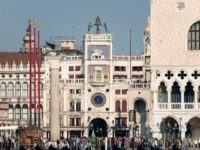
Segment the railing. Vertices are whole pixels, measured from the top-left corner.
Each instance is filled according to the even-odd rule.
[[[68,79],[70,80],[66,80],[66,83],[84,83],[84,79]]]
[[[127,79],[113,79],[113,82],[116,83],[127,82]]]
[[[130,60],[130,56],[113,56],[113,60],[120,60],[125,61]],[[143,56],[131,56],[131,60],[138,61],[142,61],[143,60]]]
[[[181,109],[181,103],[171,103],[171,109]]]
[[[158,106],[159,109],[168,109],[168,103],[159,103]]]
[[[185,103],[185,109],[194,109],[194,103]]]
[[[82,56],[67,56],[62,59],[66,60],[81,60],[82,58]]]
[[[130,83],[130,87],[133,88],[140,88],[149,89],[150,87],[150,83]]]

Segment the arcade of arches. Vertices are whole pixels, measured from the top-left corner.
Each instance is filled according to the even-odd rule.
[[[181,138],[183,139],[184,137],[186,138],[199,139],[200,135],[200,118],[196,117],[194,117],[187,122],[183,124],[182,119],[183,118],[179,118],[178,123],[174,118],[170,117],[167,117],[161,120],[163,121],[160,124],[160,131],[162,135],[162,137],[166,138],[170,138],[174,139]],[[184,128],[184,127],[185,126],[186,128],[186,132]],[[181,127],[180,125],[181,123]],[[184,133],[181,133],[182,132]],[[184,135],[181,135],[182,134]]]

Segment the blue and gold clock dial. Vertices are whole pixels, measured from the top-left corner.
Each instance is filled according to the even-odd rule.
[[[103,106],[105,104],[106,98],[104,94],[100,93],[96,93],[92,96],[91,100],[93,104],[94,105],[98,107]]]

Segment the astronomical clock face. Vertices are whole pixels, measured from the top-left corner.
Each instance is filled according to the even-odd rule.
[[[101,53],[104,57],[104,59],[109,59],[110,55],[110,46],[96,45],[92,45],[88,46],[88,58],[91,58],[93,53],[94,53],[95,50],[97,50],[101,51]]]
[[[106,98],[104,94],[100,93],[96,93],[92,96],[91,100],[93,105],[97,107],[100,107],[104,105],[106,101]]]

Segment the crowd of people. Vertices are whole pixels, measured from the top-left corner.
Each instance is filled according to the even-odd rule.
[[[31,147],[27,148],[27,146],[22,142],[20,142],[20,139],[13,137],[15,136],[10,137],[0,136],[0,150],[25,150],[29,149],[34,150],[165,150],[191,150],[196,148],[200,149],[200,145],[199,141],[196,140],[186,139],[182,141],[179,139],[173,139],[168,138],[164,140],[165,139],[159,139],[161,140],[149,138],[140,138],[134,137],[136,138],[123,137],[113,138],[101,137],[97,137],[94,139],[82,137],[83,138],[62,138],[56,142],[50,142],[48,139],[44,138],[39,141],[41,142],[35,142]]]

